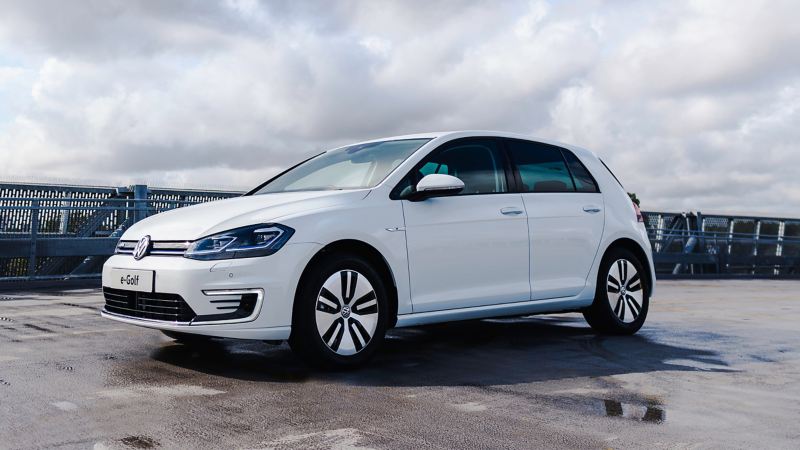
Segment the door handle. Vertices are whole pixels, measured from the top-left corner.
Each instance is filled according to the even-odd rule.
[[[523,211],[515,207],[505,207],[500,210],[500,212],[504,215],[518,215],[523,213]]]
[[[599,206],[589,205],[588,205],[583,207],[583,211],[592,214],[600,212],[602,210]]]

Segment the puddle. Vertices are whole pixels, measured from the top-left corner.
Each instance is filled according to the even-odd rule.
[[[611,417],[624,418],[638,421],[662,424],[666,419],[666,412],[661,405],[650,403],[645,405],[629,403],[624,403],[617,400],[609,399],[603,399],[603,410],[606,416]]]

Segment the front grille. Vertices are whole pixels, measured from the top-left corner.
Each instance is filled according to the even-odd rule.
[[[105,308],[108,312],[130,317],[164,321],[173,322],[190,322],[196,317],[195,313],[185,301],[177,294],[138,292],[104,287],[103,291],[106,303]]]
[[[148,255],[181,256],[183,256],[190,245],[190,242],[186,241],[153,241],[146,253]],[[119,241],[116,249],[116,253],[121,254],[132,254],[134,249],[137,245],[137,241]]]

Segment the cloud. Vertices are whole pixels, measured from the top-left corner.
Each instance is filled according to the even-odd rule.
[[[533,134],[589,147],[604,158],[631,191],[636,191],[647,209],[695,209],[800,216],[799,150],[800,64],[800,29],[793,24],[794,1],[510,2],[262,2],[250,0],[150,2],[129,0],[64,4],[54,1],[0,3],[0,159],[0,178],[65,179],[119,184],[145,180],[153,184],[248,188],[312,152],[357,140],[436,129],[498,129]]]

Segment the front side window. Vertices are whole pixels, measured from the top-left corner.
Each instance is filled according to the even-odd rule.
[[[469,139],[450,144],[433,152],[404,178],[395,190],[398,198],[404,198],[413,192],[416,185],[424,176],[431,174],[444,174],[454,176],[462,180],[466,186],[458,195],[467,195],[501,193],[508,192],[504,161],[495,141],[490,139]]]
[[[326,152],[300,164],[275,178],[255,191],[254,195],[271,193],[300,191],[358,189],[375,187],[401,163],[431,139],[406,139],[366,143],[344,147]]]
[[[522,184],[520,188],[522,192],[575,192],[575,187],[572,178],[559,148],[552,146],[526,141],[508,140],[508,149],[512,160],[518,169]]]

